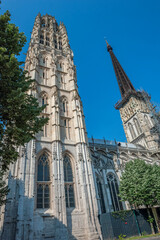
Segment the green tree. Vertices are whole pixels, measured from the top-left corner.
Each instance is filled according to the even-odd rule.
[[[160,167],[156,165],[153,165],[147,164],[142,160],[136,159],[138,160],[131,161],[126,164],[125,169],[120,180],[120,196],[123,201],[128,201],[130,205],[136,208],[140,206],[144,205],[148,208],[159,204],[160,202]]]
[[[125,169],[120,180],[120,196],[123,201],[128,201],[131,206],[132,207],[137,208],[141,206],[146,206],[148,213],[149,218],[148,222],[149,221],[151,225],[152,231],[154,234],[153,223],[150,213],[149,208],[160,204],[160,166],[147,164],[142,160],[136,159],[138,160],[131,161],[126,164]]]
[[[0,169],[1,173],[0,174],[1,178],[0,193],[2,193],[2,190],[6,190],[2,182],[2,175],[8,168],[11,163],[15,162],[18,156],[17,148],[23,145],[33,139],[36,133],[40,131],[46,122],[47,124],[48,118],[45,119],[41,116],[40,118],[41,113],[46,106],[40,107],[36,98],[31,94],[31,90],[36,83],[31,78],[26,76],[26,72],[22,69],[21,65],[24,63],[18,61],[17,57],[20,53],[26,41],[25,33],[19,32],[19,28],[10,22],[10,14],[8,10],[2,15],[0,15]]]

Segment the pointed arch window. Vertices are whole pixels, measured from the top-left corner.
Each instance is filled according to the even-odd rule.
[[[44,35],[43,32],[40,36],[40,44],[44,44]]]
[[[62,41],[60,37],[59,42],[59,50],[62,50]]]
[[[48,97],[46,93],[42,93],[41,98],[41,104],[42,106],[46,105],[45,109],[42,111],[45,113],[47,113],[48,108],[47,110],[48,102]]]
[[[98,193],[100,204],[101,209],[101,213],[105,213],[106,212],[104,200],[103,191],[101,182],[98,176],[96,179]]]
[[[54,42],[55,47],[57,50],[57,40],[55,35],[54,39],[55,37]]]
[[[43,19],[41,23],[41,26],[44,27],[45,27],[45,20]]]
[[[128,125],[129,129],[132,139],[134,139],[136,136],[135,131],[132,124],[130,122]]]
[[[123,206],[121,200],[119,196],[119,188],[116,177],[111,173],[110,172],[107,176],[107,180],[110,194],[112,204],[114,211],[118,211],[123,210]]]
[[[38,161],[37,172],[37,208],[50,208],[50,172],[49,159],[47,154],[45,153],[44,153],[39,157]]]
[[[140,125],[137,119],[135,118],[133,119],[135,126],[135,127],[137,131],[137,132],[139,136],[142,132]]]
[[[64,159],[64,177],[65,193],[66,207],[69,208],[74,208],[75,206],[74,188],[73,174],[72,169],[70,158],[67,156],[65,156]]]
[[[144,117],[145,121],[149,128],[150,127],[151,129],[152,126],[148,116],[146,115],[144,115]]]
[[[50,46],[50,38],[48,33],[46,36],[46,46]]]

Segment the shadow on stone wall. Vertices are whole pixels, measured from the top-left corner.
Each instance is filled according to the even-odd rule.
[[[24,196],[24,182],[18,179],[14,179],[10,175],[9,180],[10,191],[7,197],[7,200],[5,208],[4,216],[4,220],[3,227],[1,233],[0,240],[67,240],[71,239],[72,240],[76,240],[76,238],[71,234],[72,230],[72,226],[69,227],[69,233],[66,226],[53,215],[43,212],[34,211],[35,199]],[[30,187],[32,186],[27,186]]]

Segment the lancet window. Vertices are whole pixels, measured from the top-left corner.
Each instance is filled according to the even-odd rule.
[[[73,174],[72,169],[70,158],[67,156],[64,157],[64,163],[63,161],[64,167],[64,177],[65,193],[66,207],[69,208],[74,208],[75,206],[74,188]]]
[[[47,93],[44,93],[41,98],[41,102],[42,104],[41,105],[43,106],[47,104],[48,104],[48,98],[46,94]],[[43,111],[45,114],[47,111],[47,105]]]
[[[50,38],[48,33],[46,36],[46,46],[50,46]]]
[[[136,136],[135,131],[132,124],[130,122],[128,125],[129,129],[132,139],[134,139]]]
[[[149,128],[150,127],[151,129],[152,126],[148,116],[146,115],[144,115],[144,117],[145,121]]]
[[[62,41],[60,37],[59,42],[59,49],[62,50]]]
[[[45,27],[45,20],[43,19],[41,23],[41,26],[44,27]]]
[[[99,178],[97,176],[96,180],[98,193],[99,201],[100,201],[101,213],[105,213],[106,212],[104,200],[103,191],[101,182]]]
[[[48,155],[45,153],[44,153],[39,157],[37,167],[37,208],[50,208],[50,164]]]
[[[135,126],[135,127],[137,131],[138,135],[142,133],[142,131],[139,123],[137,119],[135,118],[133,119]]]
[[[70,139],[70,126],[69,123],[70,125],[69,119],[64,119],[64,136],[66,139]]]
[[[44,35],[43,32],[40,36],[40,44],[44,44]]]
[[[56,50],[57,48],[57,40],[55,35],[54,43]]]
[[[119,189],[117,181],[115,175],[114,175],[111,173],[110,172],[107,176],[107,179],[110,195],[113,208],[114,211],[118,211],[123,210],[123,209],[122,203],[120,197],[118,196],[119,194]]]

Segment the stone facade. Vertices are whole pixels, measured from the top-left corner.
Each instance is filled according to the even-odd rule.
[[[0,222],[1,236],[1,240],[43,240],[47,239],[56,240],[67,240],[71,239],[84,240],[94,240],[102,239],[101,231],[98,216],[104,213],[129,208],[128,203],[121,203],[118,194],[119,179],[124,168],[125,163],[131,159],[139,158],[144,160],[149,163],[159,163],[160,159],[160,154],[157,149],[148,144],[149,140],[143,142],[134,140],[130,137],[127,126],[129,121],[134,121],[135,115],[142,127],[142,135],[146,134],[146,129],[151,130],[143,125],[144,120],[141,118],[145,114],[150,117],[148,108],[143,102],[131,97],[124,107],[120,109],[120,112],[128,142],[134,142],[136,144],[94,139],[88,139],[85,124],[82,103],[78,91],[76,74],[76,70],[73,60],[73,53],[70,47],[66,29],[62,22],[59,26],[54,17],[48,15],[42,16],[39,14],[35,20],[25,64],[25,68],[30,76],[37,81],[31,92],[39,101],[40,105],[48,104],[42,114],[44,118],[49,116],[49,122],[37,136],[24,147],[19,147],[19,158],[15,164],[11,165],[7,179],[10,191],[7,197],[7,201],[6,205],[1,207],[1,217]],[[149,120],[152,125],[152,119]]]

